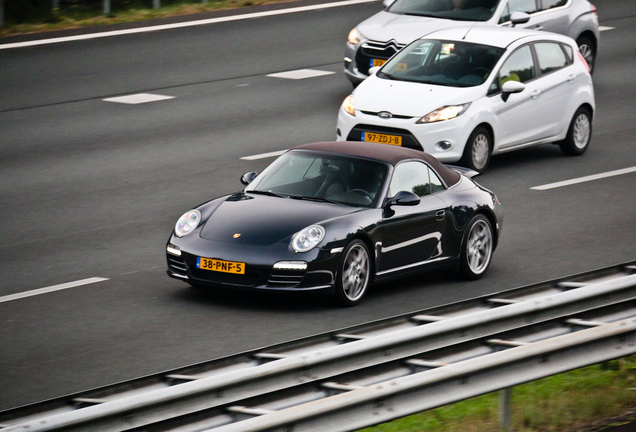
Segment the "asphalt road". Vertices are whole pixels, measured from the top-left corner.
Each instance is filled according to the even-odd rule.
[[[335,308],[329,298],[310,296],[275,296],[196,291],[165,275],[164,244],[177,217],[196,204],[241,188],[239,177],[243,172],[262,169],[272,158],[244,159],[240,158],[282,150],[301,143],[334,139],[337,108],[352,88],[342,74],[342,56],[347,33],[358,22],[381,8],[379,2],[133,34],[8,49],[1,46],[17,39],[0,39],[0,298],[0,410],[166,370],[296,338],[636,259],[636,176],[634,172],[543,191],[531,187],[636,167],[635,136],[636,3],[617,0],[596,0],[602,25],[614,28],[603,32],[595,74],[597,110],[591,147],[583,157],[564,157],[556,146],[544,146],[495,157],[488,172],[478,181],[496,191],[506,210],[503,237],[487,276],[469,284],[436,273],[376,287],[358,308]],[[154,102],[124,105],[104,99],[142,93],[171,97]],[[301,68],[333,73],[294,81],[267,76]],[[90,278],[105,280],[40,294],[34,291]],[[28,292],[35,295],[18,299],[10,296]],[[248,8],[239,13],[259,11],[263,8]],[[300,1],[285,6],[312,4]]]

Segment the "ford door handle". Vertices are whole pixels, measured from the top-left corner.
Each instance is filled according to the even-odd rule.
[[[536,30],[539,31],[543,30],[543,26],[541,25],[537,25],[533,27],[532,26],[532,30]]]
[[[569,82],[573,82],[575,80],[576,76],[575,74],[571,74],[567,77],[567,81]]]
[[[541,94],[541,90],[534,90],[531,94],[531,98],[535,99],[539,97]]]
[[[444,219],[446,214],[446,211],[444,210],[439,210],[435,215],[435,219],[440,221]]]

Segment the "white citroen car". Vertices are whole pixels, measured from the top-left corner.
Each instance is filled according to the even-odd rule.
[[[344,101],[339,111],[337,125],[337,140],[376,142],[403,146],[422,150],[447,163],[458,163],[479,172],[485,171],[492,155],[538,144],[555,143],[568,155],[583,155],[590,143],[595,105],[594,90],[589,68],[573,39],[558,34],[510,28],[482,27],[463,27],[436,31],[408,45],[358,86]]]
[[[345,48],[345,58],[344,71],[346,76],[355,86],[369,75],[369,69],[382,64],[397,51],[412,41],[430,32],[451,27],[472,25],[479,26],[514,26],[512,15],[521,12],[527,14],[528,20],[517,25],[523,28],[548,31],[565,35],[576,40],[584,57],[592,70],[599,42],[599,25],[596,7],[587,0],[384,0],[385,9],[360,23],[350,32]]]

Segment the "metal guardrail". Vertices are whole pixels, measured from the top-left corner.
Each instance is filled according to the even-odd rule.
[[[293,426],[293,430],[352,430],[427,409],[419,397],[412,401],[409,395],[425,391],[439,407],[451,398],[480,394],[562,371],[636,352],[636,343],[633,338],[636,326],[636,267],[633,263],[561,280],[518,289],[361,326],[340,333],[320,336],[214,362],[14,410],[0,414],[1,431],[114,430],[202,430],[227,431],[267,430]],[[525,374],[535,368],[539,375]],[[538,360],[543,362],[540,367],[532,367]]]

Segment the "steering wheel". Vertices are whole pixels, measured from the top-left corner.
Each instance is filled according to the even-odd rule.
[[[370,203],[373,201],[373,200],[369,193],[366,191],[362,189],[356,188],[358,189],[352,189],[347,192],[349,193],[353,193],[357,194],[361,196]]]
[[[469,75],[477,75],[483,78],[485,78],[485,77],[490,71],[489,69],[482,67],[478,67],[473,69],[469,72]]]

